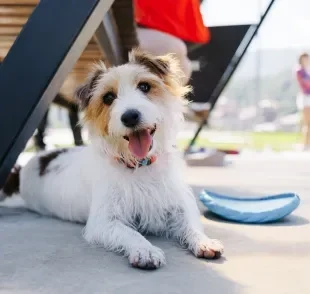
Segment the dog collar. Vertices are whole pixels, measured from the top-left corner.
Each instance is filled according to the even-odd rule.
[[[134,161],[130,161],[130,162],[125,161],[123,157],[116,157],[115,159],[120,163],[124,164],[127,168],[132,169],[139,168],[144,166],[148,166],[155,162],[157,159],[157,157],[155,156],[149,156],[151,157],[147,157],[135,162]]]

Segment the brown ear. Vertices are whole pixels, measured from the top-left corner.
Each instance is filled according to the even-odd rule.
[[[76,99],[78,100],[81,107],[83,109],[87,107],[90,100],[92,96],[98,82],[102,75],[105,71],[105,69],[101,64],[100,66],[96,66],[96,67],[90,75],[86,82],[84,84],[77,88],[75,95]]]
[[[151,72],[158,76],[162,79],[169,90],[174,96],[184,97],[191,91],[191,87],[187,86],[184,86],[183,77],[184,79],[184,74],[180,68],[179,61],[171,54],[160,56],[154,56],[148,53],[139,50],[139,49],[135,49],[130,52],[129,58],[130,62],[141,65],[148,69]]]
[[[145,67],[153,73],[157,75],[162,78],[170,74],[173,69],[173,63],[175,62],[174,58],[170,55],[160,56],[154,56],[146,52],[141,51],[137,49],[135,49],[131,51],[129,58],[130,62],[135,63],[141,65]]]

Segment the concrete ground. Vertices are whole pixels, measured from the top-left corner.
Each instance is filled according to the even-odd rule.
[[[81,236],[82,226],[43,217],[29,212],[21,207],[0,206],[0,293],[134,293],[175,293],[250,294],[289,294],[294,293],[305,294],[310,293],[309,279],[310,247],[310,156],[306,154],[297,156],[290,154],[279,156],[242,156],[225,167],[209,168],[205,167],[188,168],[186,172],[187,181],[191,184],[197,194],[204,186],[215,191],[246,196],[294,191],[302,197],[300,207],[290,216],[278,223],[266,225],[242,225],[222,221],[209,214],[200,203],[201,219],[205,226],[205,231],[211,236],[222,240],[225,246],[224,258],[217,261],[198,260],[171,241],[150,237],[153,243],[163,249],[167,258],[167,265],[156,271],[143,271],[130,268],[126,259],[100,248],[91,247],[84,242]]]

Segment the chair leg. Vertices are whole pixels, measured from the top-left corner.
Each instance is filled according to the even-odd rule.
[[[49,109],[48,109],[40,123],[37,129],[37,133],[35,134],[34,139],[35,148],[38,150],[45,150],[46,145],[44,141],[45,131],[48,121],[48,115]]]
[[[82,136],[82,129],[79,123],[79,115],[78,117],[79,112],[77,108],[75,109],[73,109],[69,110],[69,116],[70,126],[73,134],[74,140],[75,145],[78,146],[84,145],[83,139]]]
[[[79,118],[78,113],[79,115],[79,110],[78,105],[74,103],[67,100],[62,94],[58,93],[55,98],[53,102],[57,105],[66,108],[68,111],[70,126],[73,134],[74,140],[75,145],[77,146],[84,145],[82,137],[82,130],[81,126],[77,123],[79,123]]]
[[[203,120],[198,127],[195,133],[190,142],[185,150],[185,154],[187,154],[190,150],[190,148],[194,146],[199,135],[203,128],[207,123],[207,121],[205,120]]]

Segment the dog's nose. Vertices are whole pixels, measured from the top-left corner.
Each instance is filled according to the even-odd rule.
[[[141,119],[141,113],[137,110],[133,109],[129,109],[131,110],[128,110],[121,116],[121,120],[124,125],[129,128],[133,128],[137,126],[140,123]]]

